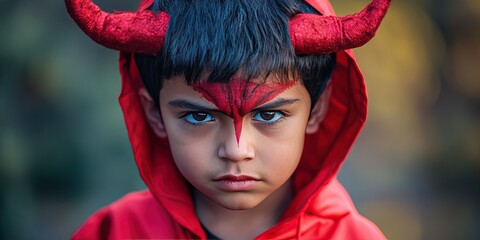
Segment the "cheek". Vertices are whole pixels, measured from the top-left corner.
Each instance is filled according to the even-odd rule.
[[[260,159],[262,159],[267,166],[264,166],[276,173],[276,177],[279,181],[290,177],[293,173],[298,165],[299,162],[302,155],[305,136],[305,128],[306,120],[301,120],[281,129],[281,131],[274,131],[270,133],[262,134],[261,141],[257,141],[263,145],[257,149],[263,149],[259,153]]]
[[[194,177],[198,174],[204,172],[204,168],[208,165],[207,163],[213,159],[213,155],[215,152],[215,147],[211,135],[212,129],[204,126],[198,127],[189,125],[183,122],[183,120],[165,117],[164,122],[170,147],[174,161],[178,168],[187,179]],[[192,171],[193,168],[196,171]]]
[[[206,173],[208,174],[209,169],[207,167],[211,158],[211,149],[207,146],[198,143],[184,144],[185,143],[180,144],[174,139],[170,140],[169,138],[172,154],[175,163],[177,167],[182,174],[189,182],[193,183],[197,181],[201,180]],[[202,140],[197,142],[203,142]]]
[[[291,144],[287,143],[283,144],[268,144],[268,151],[263,152],[261,159],[262,159],[262,169],[269,169],[266,173],[267,178],[266,179],[268,183],[277,188],[284,184],[294,173],[300,161],[303,146],[303,142],[296,142],[295,144]]]
[[[266,149],[262,155],[269,155],[273,157],[274,161],[278,161],[280,158],[280,161],[287,165],[290,163],[296,164],[299,160],[301,156],[303,151],[304,141],[304,134],[294,133],[296,134],[290,134],[284,138],[275,138],[275,140],[265,141],[263,149]]]
[[[300,149],[300,152],[303,148],[303,145],[308,118],[308,112],[303,110],[296,112],[291,116],[287,116],[284,121],[280,122],[276,125],[270,126],[257,125],[256,127],[261,136],[259,137],[266,138],[261,142],[266,142],[270,143],[274,145],[280,145],[285,148],[289,150]]]

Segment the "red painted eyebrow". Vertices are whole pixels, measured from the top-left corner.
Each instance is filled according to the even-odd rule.
[[[220,110],[216,109],[214,109],[193,103],[187,100],[182,99],[178,99],[176,100],[170,101],[168,104],[172,106],[177,107],[194,110],[201,111],[212,111],[221,112]],[[254,109],[251,111],[262,111],[262,110],[278,108],[286,105],[290,105],[301,100],[297,99],[289,99],[281,98],[272,102],[265,104]]]

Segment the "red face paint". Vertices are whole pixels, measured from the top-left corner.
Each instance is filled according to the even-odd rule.
[[[290,81],[287,83],[253,83],[246,80],[238,79],[234,79],[229,83],[196,83],[191,85],[197,92],[201,93],[204,98],[215,104],[218,109],[232,118],[234,125],[237,143],[239,143],[242,127],[243,117],[253,109],[271,100],[287,89],[295,84],[295,81]]]

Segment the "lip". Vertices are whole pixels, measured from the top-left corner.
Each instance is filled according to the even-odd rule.
[[[252,190],[255,186],[260,180],[260,179],[252,176],[246,175],[237,175],[227,174],[229,175],[224,175],[214,179],[214,183],[216,184],[219,189],[230,192],[241,191],[245,191]]]
[[[258,181],[259,179],[255,177],[248,175],[240,175],[228,174],[219,177],[213,180],[216,181],[222,181],[226,180],[231,181],[240,181],[253,180]]]

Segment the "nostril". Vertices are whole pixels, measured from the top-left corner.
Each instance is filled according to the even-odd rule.
[[[232,138],[229,140],[225,141],[221,144],[220,145],[218,150],[218,154],[217,154],[220,159],[230,161],[245,161],[253,159],[255,156],[254,148],[242,138],[237,143],[236,138]]]

